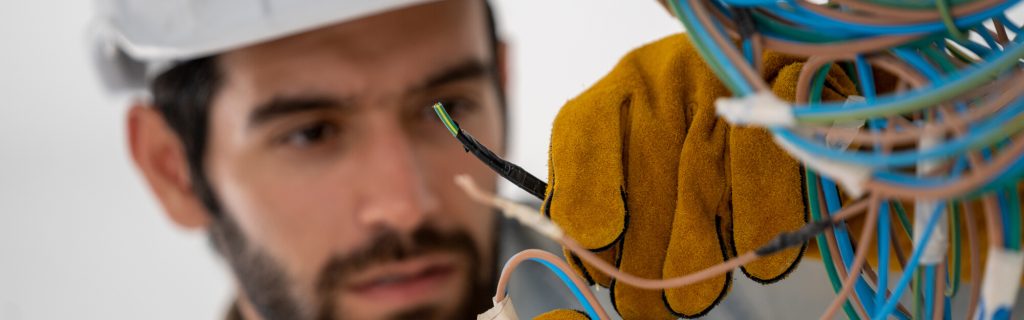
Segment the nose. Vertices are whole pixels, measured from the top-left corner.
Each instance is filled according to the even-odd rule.
[[[363,152],[361,181],[358,187],[362,192],[357,210],[358,223],[369,228],[378,228],[382,227],[405,233],[409,233],[422,224],[427,217],[436,213],[439,209],[438,199],[428,185],[416,152],[414,142],[398,123],[377,124],[373,130],[373,134]]]

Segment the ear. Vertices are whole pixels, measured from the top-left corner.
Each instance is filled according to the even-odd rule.
[[[181,227],[192,229],[204,228],[209,222],[209,214],[197,195],[193,192],[188,163],[185,154],[183,144],[166,123],[162,115],[151,105],[137,101],[129,110],[126,122],[128,143],[133,161],[142,173],[151,189],[161,204],[168,217]]]

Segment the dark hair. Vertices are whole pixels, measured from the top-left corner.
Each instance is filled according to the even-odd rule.
[[[222,83],[223,78],[217,62],[217,56],[209,56],[186,61],[178,64],[155,78],[150,85],[150,91],[153,97],[153,102],[167,123],[179,137],[183,144],[190,169],[193,190],[211,213],[216,216],[222,211],[205,173],[203,164],[208,138],[209,117],[212,100]],[[490,4],[484,0],[485,14],[492,57],[492,69],[497,69],[498,40],[495,20]],[[504,107],[504,93],[500,86],[496,84],[500,101]]]

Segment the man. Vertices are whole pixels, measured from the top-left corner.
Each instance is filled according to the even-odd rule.
[[[127,126],[131,156],[171,220],[188,229],[203,230],[233,271],[238,294],[228,316],[232,319],[461,319],[472,318],[489,307],[497,271],[509,255],[530,246],[560,252],[551,242],[540,242],[514,222],[502,220],[471,200],[451,182],[454,175],[466,172],[490,192],[495,188],[495,174],[465,151],[438,121],[430,106],[441,100],[463,128],[500,154],[505,148],[504,49],[495,37],[493,20],[486,2],[478,0],[421,1],[417,0],[286,1],[255,4],[245,1],[130,1],[106,2],[100,19],[101,66],[111,85],[146,88],[128,112]],[[831,298],[827,284],[761,287],[738,277],[730,297],[707,315],[711,318],[805,318],[818,315],[820,308],[783,308],[778,302],[792,302],[796,293],[809,305],[824,306]],[[549,274],[532,272],[527,278],[514,278],[510,292],[522,317],[558,308],[572,307],[569,291]],[[825,279],[819,267],[815,273],[806,279]]]
[[[411,4],[407,1],[357,2],[316,23],[301,20],[338,5],[325,5],[319,9],[308,3],[221,8],[225,17],[217,17],[217,4],[197,2],[181,13],[152,3],[112,6],[107,22],[120,56],[142,61],[148,71],[150,99],[136,100],[128,113],[127,126],[131,155],[168,216],[181,227],[207,231],[216,251],[226,259],[237,283],[238,297],[229,319],[374,319],[385,318],[438,319],[471,318],[488,307],[493,294],[500,221],[487,208],[475,203],[453,184],[453,175],[467,173],[493,192],[496,176],[466,152],[438,122],[430,106],[441,100],[459,123],[485,145],[504,150],[504,52],[496,39],[492,17],[485,1],[457,0]],[[144,20],[146,14],[162,16],[173,26],[165,32],[150,32],[156,40],[136,36],[159,22]],[[264,10],[262,25],[244,26],[238,17],[251,10]],[[288,29],[254,36],[230,32],[266,29],[268,25]],[[196,43],[158,46],[193,37]],[[305,15],[286,15],[299,10],[288,6],[309,7]],[[186,31],[213,20],[211,29]]]

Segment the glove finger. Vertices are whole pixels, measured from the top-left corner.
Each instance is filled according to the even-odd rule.
[[[723,262],[728,256],[727,248],[719,235],[720,219],[716,219],[717,215],[728,211],[727,193],[726,150],[728,126],[716,117],[710,103],[694,103],[693,119],[687,131],[686,140],[678,157],[680,162],[678,169],[678,189],[670,242],[666,255],[663,272],[665,278],[676,277],[696,272]],[[723,299],[730,285],[731,274],[726,274],[684,287],[667,289],[665,293],[665,302],[673,312],[682,317],[691,318],[704,315]],[[695,95],[711,102],[715,95],[701,96]]]
[[[732,241],[735,251],[739,254],[756,249],[781,232],[794,231],[806,224],[807,218],[805,209],[802,171],[798,163],[774,144],[770,133],[763,129],[750,127],[733,127],[730,133],[729,153],[732,196],[732,216],[733,220]],[[795,268],[807,244],[799,247],[790,248],[762,258],[740,268],[748,277],[759,282],[768,283],[780,280]],[[795,87],[802,63],[794,63],[781,67],[775,77],[769,76],[773,83],[773,91],[782,99],[792,101],[795,95]]]
[[[682,92],[688,92],[699,85],[681,77],[689,76],[688,67],[701,64],[684,35],[676,35],[643,47],[628,55],[620,65],[633,69],[632,77],[621,81],[636,87],[630,99],[629,137],[625,144],[626,203],[629,222],[622,244],[619,264],[622,271],[646,278],[660,278],[669,242],[676,199],[677,171],[679,167],[679,152],[682,147],[688,121]],[[677,317],[664,303],[662,290],[644,290],[616,281],[612,282],[611,291],[616,311],[626,319],[672,319]]]
[[[759,128],[733,128],[730,137],[730,169],[732,185],[732,214],[733,222],[732,239],[736,252],[740,254],[757,249],[767,243],[780,232],[795,231],[807,223],[803,195],[802,172],[798,163],[773,144],[769,133]],[[752,262],[741,268],[748,277],[761,283],[777,281],[794,269],[806,245],[787,249]]]
[[[606,288],[610,286],[612,278],[594,267],[589,263],[584,262],[576,255],[567,249],[563,248],[563,252],[570,267],[590,285],[596,284]],[[612,265],[618,265],[619,253],[619,245],[617,243],[606,250],[594,253],[604,261]]]
[[[587,249],[600,251],[619,241],[626,225],[626,215],[622,188],[624,184],[622,156],[623,134],[623,123],[629,119],[621,114],[628,104],[628,92],[616,84],[620,83],[621,74],[614,71],[578,97],[568,102],[560,111],[553,124],[549,162],[549,184],[544,206],[545,213],[569,235]]]
[[[781,98],[787,101],[794,101],[796,97],[796,89],[794,85],[797,81],[803,63],[793,57],[789,57],[776,53],[768,53],[765,60],[770,67],[765,70],[765,78],[772,83],[773,91]],[[741,153],[747,150],[746,154],[736,154],[738,160],[732,164],[739,168],[750,165],[764,165],[755,163],[760,159],[750,159],[756,156],[762,156],[755,151],[751,152],[747,149],[752,145],[766,144],[771,140],[769,134],[763,131],[751,133],[752,129],[736,129],[738,138],[733,138],[738,143],[730,147]],[[856,87],[841,68],[832,66],[827,75],[822,96],[823,101],[841,101],[850,95],[856,94]],[[786,272],[780,273],[760,265],[767,262],[756,262],[742,269],[752,279],[768,282],[785,276]],[[785,161],[786,181],[792,176],[800,175],[801,197],[802,201],[806,201],[803,180],[803,170],[799,167],[795,173],[789,161]],[[767,261],[774,259],[774,264],[785,264],[786,259],[793,259],[793,267],[801,257],[792,258],[793,252],[798,250],[790,250],[790,253],[779,253],[790,257],[767,258]],[[750,210],[751,203],[741,205],[740,220],[755,217],[758,213]],[[750,223],[758,223],[749,220],[747,225],[740,227],[741,238],[756,232],[764,232],[760,229],[752,231]],[[743,249],[748,250],[756,248],[758,243],[749,243],[760,239],[747,239]],[[803,252],[816,258],[820,258],[819,250],[806,250],[806,244]],[[782,158],[774,147],[767,156],[774,159]],[[784,187],[789,194],[793,194],[793,182],[789,181]],[[740,193],[749,194],[757,191],[749,190],[749,184],[747,189],[740,187]],[[879,87],[893,87],[890,85],[882,86],[882,78],[877,78]],[[793,220],[796,215],[790,212],[789,219]],[[764,180],[773,179],[778,177],[765,176]],[[749,171],[765,171],[763,167]],[[759,174],[753,172],[745,175],[749,176]],[[807,213],[802,213],[805,222]],[[790,200],[790,207],[796,203]],[[796,221],[789,221],[790,225]]]

